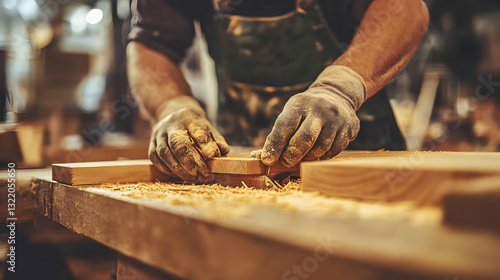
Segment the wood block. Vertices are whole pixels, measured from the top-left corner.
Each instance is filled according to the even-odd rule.
[[[233,154],[228,154],[227,156],[215,158],[207,161],[207,164],[212,173],[236,174],[249,175],[259,175],[266,174],[266,165],[263,164],[260,159],[250,158],[249,154],[243,153],[235,153]],[[283,166],[279,161],[270,168],[269,173],[274,173],[273,174],[286,172],[295,173],[299,171],[299,167],[295,166],[290,168]]]
[[[52,177],[54,181],[72,185],[80,185],[99,184],[113,182],[135,182],[168,181],[179,181],[175,176],[165,175],[155,168],[149,160],[124,160],[122,161],[112,161],[90,162],[79,163],[57,164],[52,164]],[[242,157],[230,156],[217,158],[207,161],[210,172],[217,174],[226,174],[243,175],[246,180],[250,175],[257,176],[266,174],[266,167],[260,160],[247,157]],[[270,173],[285,172],[285,171],[294,172],[299,168],[295,167],[289,169],[277,164],[276,168],[272,167]],[[231,180],[241,181],[238,176]],[[225,180],[220,183],[224,184]]]
[[[81,185],[98,184],[116,182],[144,182],[172,180],[174,178],[162,173],[152,165],[149,160],[126,160],[122,161],[110,161],[92,162],[61,164],[52,164],[52,180],[71,185]]]
[[[213,173],[236,174],[252,175],[265,174],[266,171],[265,166],[260,160],[256,159],[241,157],[234,157],[222,157],[213,159],[207,161],[207,165],[209,169]]]
[[[439,204],[444,196],[452,191],[461,190],[468,190],[499,187],[500,177],[500,153],[468,153],[446,152],[407,152],[397,156],[367,156],[363,158],[346,159],[341,157],[326,161],[306,163],[302,163],[301,168],[302,183],[304,191],[318,191],[324,194],[336,196],[388,201],[401,201],[408,200],[415,201],[421,204]]]

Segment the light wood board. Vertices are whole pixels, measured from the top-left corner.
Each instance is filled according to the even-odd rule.
[[[162,173],[148,160],[124,160],[122,161],[106,161],[57,164],[52,164],[52,177],[54,181],[72,185],[81,185],[98,184],[114,182],[119,182],[123,183],[130,182],[172,181],[178,181],[177,177]],[[245,178],[250,175],[262,175],[266,174],[266,166],[258,159],[249,158],[242,155],[231,155],[226,157],[215,158],[207,161],[210,172],[217,174],[228,174],[241,175]],[[284,172],[289,172],[293,173],[298,171],[298,167],[287,168],[279,164],[277,164],[270,169],[269,173],[273,174]]]
[[[317,191],[324,194],[335,196],[387,201],[400,201],[409,200],[424,204],[440,204],[444,196],[453,191],[495,189],[500,188],[500,153],[467,153],[445,152],[406,152],[398,154],[394,153],[388,156],[377,155],[373,156],[368,154],[362,157],[341,158],[335,158],[331,160],[311,163],[302,163],[301,168],[302,183],[304,191]]]

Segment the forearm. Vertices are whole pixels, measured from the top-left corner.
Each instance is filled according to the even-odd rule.
[[[185,95],[192,96],[190,88],[177,64],[173,62],[165,56],[157,52],[138,42],[130,42],[127,47],[127,63],[128,77],[132,92],[136,98],[140,105],[142,110],[154,121],[158,121],[158,109],[169,100],[176,97]]]
[[[375,0],[370,6],[366,12],[355,36],[346,52],[336,60],[333,64],[347,66],[363,77],[367,88],[367,97],[370,97],[392,80],[403,68],[408,62],[418,46],[421,39],[427,30],[429,19],[429,15],[425,4],[420,0]]]

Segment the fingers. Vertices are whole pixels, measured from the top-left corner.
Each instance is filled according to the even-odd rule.
[[[318,137],[314,145],[310,150],[304,157],[304,160],[315,160],[320,158],[331,149],[333,143],[336,137],[335,138],[338,127],[334,126],[324,127]]]
[[[321,158],[322,159],[329,159],[334,157],[337,155],[346,148],[350,141],[350,133],[348,129],[344,128],[340,131],[336,133],[335,139],[329,151],[324,154]]]
[[[200,149],[200,153],[203,159],[212,159],[221,155],[221,152],[217,144],[212,136],[208,122],[207,124],[191,123],[188,128],[189,135]]]
[[[165,165],[169,169],[177,176],[186,181],[196,182],[196,177],[186,172],[181,163],[179,162],[170,149],[167,143],[167,139],[166,135],[162,134],[157,136],[154,142],[156,143],[155,149],[150,151],[150,159],[155,163],[153,160],[158,160],[160,161],[159,165]]]
[[[175,175],[175,172],[172,172],[167,166],[159,157],[156,151],[156,140],[154,137],[150,143],[148,150],[148,154],[149,158],[155,167],[159,169],[162,172],[166,174]]]
[[[302,119],[302,114],[296,110],[286,108],[278,117],[271,132],[268,136],[262,150],[261,157],[262,162],[268,166],[270,166],[277,162],[284,149],[295,132],[299,126]]]
[[[212,129],[212,136],[216,143],[220,151],[220,155],[224,155],[228,154],[230,150],[229,146],[224,138],[216,129]]]
[[[189,135],[187,130],[179,129],[172,129],[168,131],[168,148],[165,154],[168,158],[168,160],[172,160],[170,163],[175,165],[176,161],[169,157],[168,151],[169,149],[185,171],[181,174],[186,177],[189,181],[193,181],[192,178],[196,178],[195,182],[197,181],[203,183],[213,180],[213,175],[210,174],[206,165],[203,159],[196,148],[193,141]],[[169,161],[165,163],[169,165]]]
[[[344,150],[348,145],[352,141],[356,138],[360,128],[360,124],[359,119],[356,118],[351,120],[351,121],[348,125],[343,127],[342,130],[338,131],[336,135],[335,134],[335,139],[329,150],[324,155],[320,156],[320,159],[329,159],[334,157]]]
[[[262,150],[260,148],[259,150],[255,150],[250,153],[250,157],[256,159],[261,159]]]
[[[281,157],[281,161],[285,167],[291,167],[299,163],[304,157],[311,149],[316,142],[322,130],[323,122],[320,118],[306,117],[289,142],[288,146],[285,148]]]
[[[191,137],[199,147],[203,159],[211,159],[222,155],[226,155],[230,150],[229,146],[223,136],[207,122],[206,124],[198,124],[194,123],[189,126],[189,133]]]

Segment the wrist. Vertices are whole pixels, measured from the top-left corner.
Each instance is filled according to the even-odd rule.
[[[328,92],[328,94],[333,94],[342,98],[355,110],[359,109],[366,99],[367,88],[364,79],[357,73],[348,67],[337,65],[331,65],[324,69],[309,88],[308,91],[315,91]]]
[[[191,96],[183,95],[181,96],[175,97],[166,101],[160,105],[157,109],[155,114],[156,120],[160,120],[164,118],[174,112],[186,108],[188,108],[199,113],[200,115],[204,117],[205,113],[203,109],[200,105],[198,101]]]

